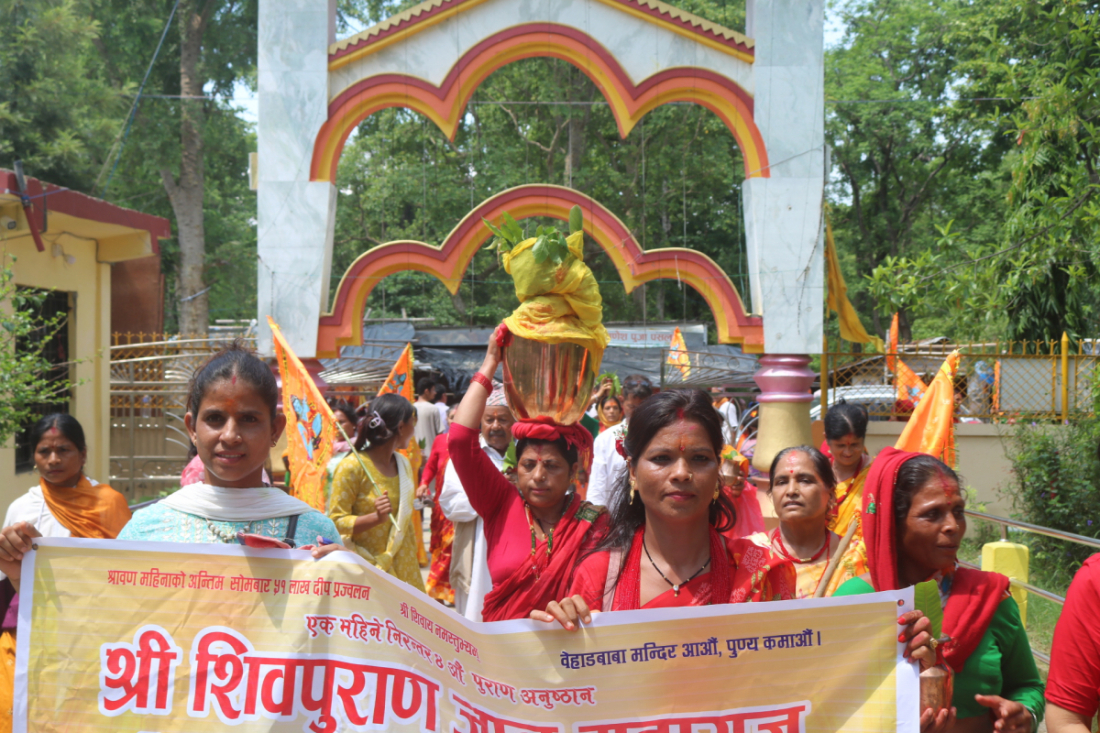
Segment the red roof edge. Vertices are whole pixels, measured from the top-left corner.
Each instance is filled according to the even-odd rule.
[[[169,219],[124,208],[89,195],[47,183],[31,177],[26,177],[27,193],[32,199],[32,213],[41,227],[44,202],[45,210],[63,213],[67,215],[92,221],[148,231],[154,253],[160,253],[158,240],[171,237],[171,225]],[[0,193],[19,195],[19,190],[15,172],[0,168]]]

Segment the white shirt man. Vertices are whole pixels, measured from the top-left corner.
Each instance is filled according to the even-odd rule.
[[[438,502],[445,516],[454,523],[456,544],[460,543],[459,532],[470,530],[459,525],[463,523],[476,523],[473,533],[473,556],[468,589],[460,588],[462,579],[455,583],[453,567],[459,561],[458,554],[463,548],[456,548],[452,563],[452,586],[455,592],[455,610],[470,620],[481,621],[484,596],[492,590],[492,581],[487,562],[487,542],[484,535],[484,522],[471,505],[453,464],[448,461]],[[504,456],[489,445],[484,438],[479,436],[480,445],[499,470],[503,470]]]
[[[590,472],[586,500],[593,504],[607,506],[613,490],[626,468],[626,461],[618,452],[617,441],[622,438],[628,427],[629,420],[635,409],[653,394],[652,385],[646,377],[639,375],[632,375],[625,378],[622,383],[622,398],[624,417],[623,421],[599,434],[594,441],[592,467]]]

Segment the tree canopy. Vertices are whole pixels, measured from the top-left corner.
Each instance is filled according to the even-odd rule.
[[[959,339],[1087,337],[1098,312],[1097,174],[1100,48],[1099,3],[1082,0],[851,0],[828,9],[839,35],[826,53],[826,132],[831,162],[827,190],[831,219],[850,294],[868,327],[881,334],[894,310],[902,314],[903,336],[949,335]],[[256,0],[183,0],[154,65],[149,65],[176,0],[0,0],[9,31],[0,38],[0,165],[21,157],[34,176],[102,196],[113,202],[179,220],[163,181],[186,179],[182,163],[199,142],[204,240],[202,280],[211,318],[250,318],[255,316],[255,198],[247,184],[248,153],[255,149],[255,131],[232,98],[255,85]],[[499,69],[477,90],[452,143],[427,120],[406,109],[386,109],[364,120],[350,138],[339,163],[333,286],[357,255],[396,238],[439,244],[471,208],[512,185],[543,182],[569,186],[594,197],[621,218],[644,247],[685,246],[707,253],[724,268],[743,295],[748,293],[740,193],[742,154],[723,123],[705,108],[683,103],[658,107],[621,140],[608,106],[590,80],[563,60],[530,58]],[[494,324],[516,304],[511,284],[490,252],[477,254],[455,298],[430,276],[408,271],[385,278],[367,302],[372,317],[432,317],[437,324]],[[587,258],[602,286],[608,321],[712,320],[706,304],[691,288],[670,280],[652,283],[628,296],[608,258],[591,242]],[[337,33],[346,35],[414,4],[381,0],[340,0]],[[163,244],[170,329],[179,326],[180,301],[194,294],[194,278],[181,285],[181,247],[176,239]],[[741,0],[686,0],[682,8],[735,29],[745,26]],[[180,99],[188,23],[205,22],[191,70],[201,82],[199,99]],[[136,107],[133,99],[148,69],[148,80]]]

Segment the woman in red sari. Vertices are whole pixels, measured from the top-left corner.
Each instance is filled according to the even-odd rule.
[[[590,612],[794,599],[796,577],[791,563],[744,539],[726,539],[720,534],[735,523],[735,512],[727,496],[720,491],[719,456],[723,444],[720,419],[707,394],[699,390],[676,390],[656,394],[635,410],[624,444],[629,469],[612,490],[609,533],[579,563],[566,598],[531,613],[531,618],[548,622],[556,620],[568,629],[575,629],[577,618],[590,619]]]
[[[578,424],[569,426],[519,421],[512,428],[516,443],[515,485],[505,478],[482,449],[478,440],[482,414],[492,389],[491,379],[502,358],[497,332],[491,340],[486,356],[458,409],[448,435],[450,457],[473,508],[484,521],[488,565],[494,588],[485,596],[482,617],[487,622],[527,617],[531,609],[545,607],[549,602],[564,595],[569,578],[583,547],[589,542],[602,510],[580,500],[571,488],[580,464],[579,455],[591,452],[592,433]]]

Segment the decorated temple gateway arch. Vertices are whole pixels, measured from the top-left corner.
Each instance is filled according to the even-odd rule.
[[[335,1],[259,0],[258,292],[260,324],[272,315],[302,357],[337,357],[341,346],[361,343],[361,317],[368,293],[386,275],[409,268],[436,275],[453,293],[475,252],[490,234],[479,222],[508,210],[517,217],[565,217],[573,204],[584,208],[586,232],[610,255],[628,291],[654,278],[676,278],[697,289],[714,312],[719,340],[764,355],[757,380],[764,392],[760,460],[766,460],[771,434],[784,441],[809,436],[807,355],[821,350],[823,293],[822,212],[824,169],[823,120],[823,0],[749,0],[745,35],[654,0],[428,0],[348,39],[335,39]],[[470,212],[439,246],[410,241],[387,243],[361,255],[344,275],[328,313],[338,159],[349,134],[364,118],[386,107],[405,107],[424,115],[452,139],[473,91],[497,68],[531,57],[554,57],[572,64],[589,77],[608,101],[624,138],[650,110],[670,102],[691,102],[710,109],[727,125],[744,154],[743,195],[752,308],[747,308],[727,275],[702,253],[678,248],[644,251],[611,208],[575,190],[547,185],[530,185],[499,192]],[[263,325],[260,349],[271,352],[270,334]]]

